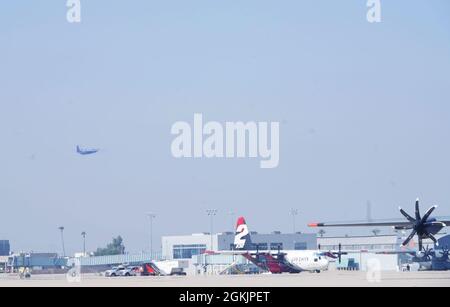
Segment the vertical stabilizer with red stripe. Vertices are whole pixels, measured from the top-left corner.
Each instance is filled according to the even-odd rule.
[[[252,244],[249,230],[244,217],[239,217],[237,222],[237,226],[236,231],[234,243],[235,250],[251,250],[252,246]]]

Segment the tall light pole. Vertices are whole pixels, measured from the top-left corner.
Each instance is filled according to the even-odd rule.
[[[63,253],[63,257],[67,256],[66,255],[65,249],[64,236],[64,229],[66,229],[62,226],[58,227],[58,228],[60,231],[61,235],[62,249]]]
[[[83,238],[83,257],[86,257],[86,236],[87,234],[84,230],[81,234],[81,235]]]
[[[296,231],[296,217],[299,213],[298,209],[291,209],[290,211],[290,215],[292,215],[293,223],[293,232],[295,235]]]
[[[150,212],[146,214],[149,218],[150,222],[150,255],[154,254],[153,253],[153,219],[156,218],[156,215]]]
[[[217,209],[207,209],[207,213],[210,218],[210,231],[211,247],[210,245],[211,251],[213,248],[213,228],[214,216],[216,216],[218,211]]]

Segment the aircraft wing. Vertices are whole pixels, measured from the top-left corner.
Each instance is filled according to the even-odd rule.
[[[245,250],[232,250],[228,251],[205,251],[205,254],[210,255],[243,255],[250,254],[250,252]]]
[[[436,220],[445,224],[448,226],[450,226],[450,217],[446,216],[444,217],[436,217]]]
[[[308,224],[308,227],[373,227],[371,226],[378,227],[412,227],[413,223],[406,221],[376,221],[372,222],[352,222],[322,223],[312,223]]]
[[[341,222],[329,222],[311,223],[307,225],[310,227],[390,227],[405,228],[405,229],[414,227],[414,223],[406,220],[391,219],[393,220],[374,220],[369,222],[365,221]],[[450,227],[450,217],[446,216],[447,217],[435,217],[436,221],[441,222]]]
[[[383,255],[392,255],[407,254],[414,255],[418,252],[417,251],[409,250],[404,250],[402,251],[384,251],[376,252],[376,254]]]
[[[205,254],[210,255],[255,255],[260,254],[258,255],[273,254],[278,254],[278,252],[272,251],[258,251],[238,250],[228,250],[226,251],[205,251]]]

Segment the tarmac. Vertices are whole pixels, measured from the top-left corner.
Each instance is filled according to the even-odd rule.
[[[199,276],[170,276],[148,277],[117,277],[109,278],[98,275],[90,274],[83,275],[79,278],[69,279],[64,275],[34,275],[29,279],[21,279],[16,275],[0,275],[0,287],[187,287],[262,287],[450,287],[450,272],[382,272],[369,274],[365,272],[328,271],[319,274],[311,273],[272,275],[268,274],[258,275]]]

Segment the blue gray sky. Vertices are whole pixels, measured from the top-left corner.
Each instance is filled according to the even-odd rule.
[[[366,1],[282,0],[213,1],[209,0],[133,1],[82,0],[82,23],[67,23],[65,1],[3,1],[0,5],[0,237],[10,239],[13,250],[61,251],[57,226],[66,226],[66,244],[69,252],[80,251],[82,244],[80,232],[87,231],[89,250],[105,244],[115,235],[122,235],[130,252],[148,249],[148,211],[156,212],[155,241],[162,235],[193,233],[209,230],[206,208],[217,208],[216,231],[230,231],[232,222],[229,212],[245,216],[251,228],[260,232],[292,230],[289,208],[299,208],[298,230],[307,231],[306,223],[315,220],[348,220],[365,218],[366,202],[371,201],[375,218],[397,217],[399,204],[411,211],[416,197],[420,197],[426,206],[439,204],[438,215],[450,215],[450,120],[450,3],[446,0],[382,1],[382,24],[371,24],[366,21]],[[179,160],[171,157],[171,125],[177,120],[192,121],[195,112],[203,113],[205,120],[224,121],[279,121],[281,125],[280,167],[270,170],[260,169],[258,160]],[[98,155],[83,158],[74,152],[76,145],[102,148]]]

